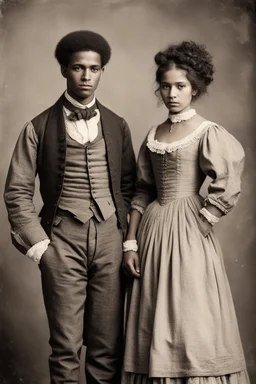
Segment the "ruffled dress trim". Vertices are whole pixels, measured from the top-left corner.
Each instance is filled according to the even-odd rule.
[[[166,152],[170,153],[187,147],[196,141],[199,140],[202,135],[210,126],[215,125],[213,122],[206,120],[199,124],[199,125],[193,132],[182,139],[171,143],[159,142],[155,137],[157,126],[152,128],[149,132],[148,135],[147,147],[149,148],[151,152],[155,152],[159,154],[165,154]]]
[[[221,204],[217,201],[213,199],[210,197],[206,197],[205,202],[204,200],[205,206],[207,206],[209,202],[210,204],[215,206],[225,214],[225,215],[228,214],[228,210]]]

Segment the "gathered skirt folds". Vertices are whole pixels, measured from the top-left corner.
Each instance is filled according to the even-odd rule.
[[[134,279],[128,302],[126,326],[123,384],[249,384],[233,301],[224,265],[221,249],[213,230],[205,237],[200,221],[199,212],[203,205],[202,197],[195,195],[174,200],[162,206],[156,200],[149,205],[142,217],[138,233],[138,240],[141,274],[141,279]]]
[[[213,377],[214,376],[204,377],[200,377],[178,378],[150,378],[149,379],[147,375],[143,375],[131,373],[126,373],[123,378],[122,384],[245,384],[250,383],[248,375],[246,371],[240,372],[226,375]]]

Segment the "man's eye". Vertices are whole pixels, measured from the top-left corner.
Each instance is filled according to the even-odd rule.
[[[77,66],[73,67],[73,70],[76,71],[80,71],[81,69],[81,67]]]
[[[92,72],[98,72],[99,70],[99,68],[92,68]]]

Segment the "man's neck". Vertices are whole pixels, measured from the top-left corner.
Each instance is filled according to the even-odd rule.
[[[65,94],[65,96],[70,103],[72,103],[75,107],[82,108],[86,108],[84,107],[88,108],[94,105],[95,103],[95,96],[93,96],[93,98],[90,102],[83,104],[78,101],[71,96],[66,89],[64,96]]]

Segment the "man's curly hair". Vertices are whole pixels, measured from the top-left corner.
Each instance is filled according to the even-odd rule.
[[[99,34],[91,31],[85,30],[81,30],[72,32],[64,36],[59,42],[56,47],[55,52],[55,57],[58,61],[60,65],[67,67],[72,56],[75,52],[84,51],[93,51],[98,53],[101,57],[101,66],[103,67],[107,64],[110,59],[111,55],[111,50],[110,46],[106,40]]]
[[[207,51],[203,45],[199,45],[192,41],[185,41],[178,45],[170,45],[166,50],[158,52],[155,56],[155,62],[158,67],[156,73],[156,82],[160,85],[163,74],[167,71],[174,67],[185,70],[187,73],[187,77],[191,84],[193,89],[197,91],[197,93],[194,99],[206,92],[207,87],[213,80],[214,68],[212,62],[212,56]]]

